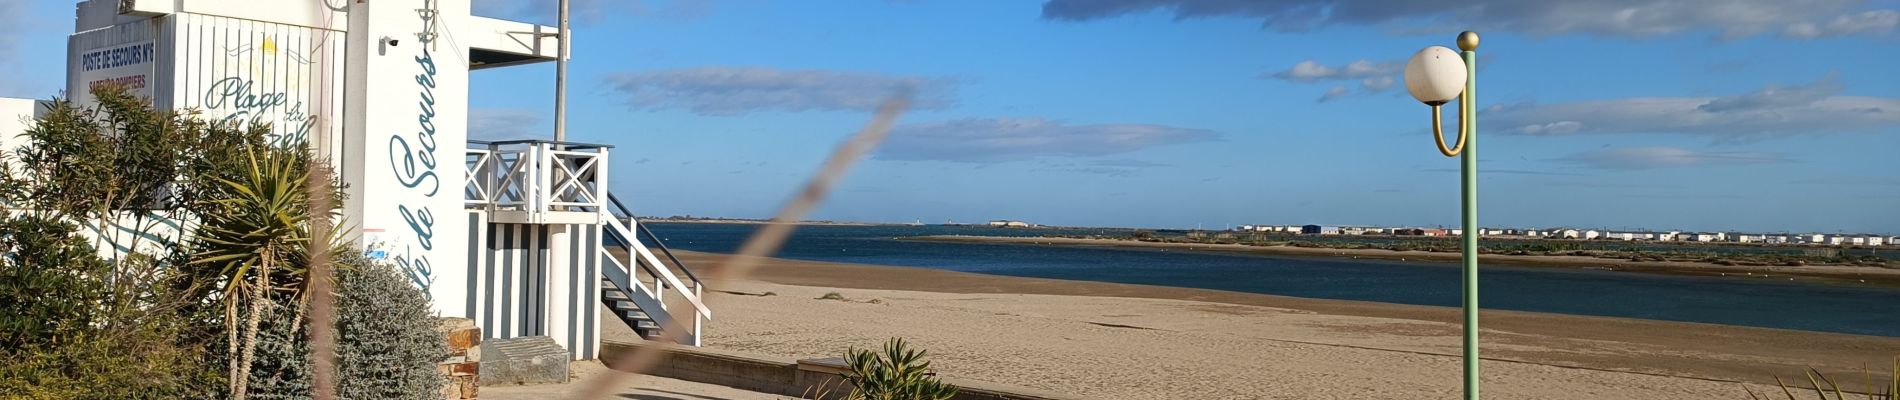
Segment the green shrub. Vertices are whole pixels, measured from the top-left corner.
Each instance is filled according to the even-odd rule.
[[[101,259],[86,241],[74,235],[75,225],[30,212],[0,218],[0,279],[0,385],[0,398],[94,399],[202,398],[215,396],[221,377],[206,360],[205,337],[210,336],[192,316],[197,302],[181,295],[179,276],[150,257],[127,257],[113,264]]]
[[[853,388],[847,398],[854,400],[946,400],[956,395],[957,391],[955,387],[941,382],[929,368],[930,362],[925,360],[926,352],[909,350],[902,338],[893,338],[885,344],[883,354],[867,350],[849,349],[845,356],[851,374],[845,377]]]
[[[337,393],[341,399],[437,399],[445,380],[436,373],[436,365],[447,356],[448,350],[425,297],[392,267],[384,264],[361,262],[359,254],[339,254],[341,263],[361,266],[338,270],[337,322]],[[250,373],[249,396],[262,399],[306,399],[310,397],[312,378],[307,354],[309,350],[308,331],[291,323],[300,319],[292,314],[294,303],[280,298],[261,321],[255,360]]]
[[[21,214],[0,220],[0,254],[7,255],[0,258],[0,349],[14,349],[35,345],[56,345],[76,339],[75,334],[90,328],[97,313],[95,305],[101,301],[105,287],[99,278],[109,271],[109,266],[86,241],[75,235],[76,227],[62,221],[31,214]]]
[[[447,357],[449,351],[424,292],[409,283],[394,267],[386,264],[358,262],[366,265],[341,272],[339,282],[341,292],[337,299],[338,317],[338,392],[340,397],[355,399],[423,399],[440,398],[440,391],[445,381],[436,371],[436,365]],[[338,258],[360,257],[360,252],[351,252]]]
[[[311,398],[312,370],[309,357],[309,340],[297,312],[296,303],[292,300],[280,296],[273,299],[271,306],[265,308],[260,319],[254,360],[250,371],[246,395],[253,399],[276,400],[299,400]]]

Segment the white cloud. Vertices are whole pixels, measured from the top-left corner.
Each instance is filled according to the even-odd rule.
[[[1699,31],[1714,31],[1729,39],[1782,31],[1787,37],[1804,38],[1892,31],[1893,24],[1884,19],[1892,10],[1864,10],[1869,0],[1728,0],[1718,1],[1604,0],[1535,1],[1527,0],[1469,0],[1451,3],[1408,0],[1050,0],[1043,4],[1042,18],[1054,20],[1091,20],[1159,10],[1173,14],[1177,19],[1225,16],[1260,19],[1264,28],[1293,32],[1306,31],[1330,25],[1358,25],[1383,27],[1394,33],[1448,33],[1467,28],[1539,35],[1579,33],[1604,36],[1647,37]]]
[[[1322,96],[1317,99],[1317,102],[1323,103],[1342,98],[1350,94],[1350,90],[1344,86],[1333,86],[1326,91]]]
[[[1393,87],[1397,82],[1397,78],[1391,75],[1362,79],[1361,86],[1366,89],[1372,91],[1382,91]]]
[[[1830,77],[1810,84],[1791,86],[1771,86],[1751,93],[1721,97],[1651,97],[1585,101],[1540,105],[1493,106],[1482,111],[1480,126],[1488,130],[1511,134],[1546,135],[1630,133],[1654,133],[1700,135],[1726,140],[1741,140],[1812,134],[1891,132],[1900,125],[1900,98],[1852,96],[1838,95],[1841,86]]]
[[[1266,76],[1290,81],[1310,83],[1325,80],[1354,80],[1384,78],[1391,78],[1403,72],[1404,64],[1398,61],[1385,61],[1377,62],[1362,59],[1337,67],[1328,66],[1313,60],[1306,60],[1298,63],[1286,70],[1272,73]]]
[[[1864,34],[1878,34],[1894,32],[1900,25],[1900,11],[1890,10],[1873,10],[1854,14],[1842,15],[1824,24],[1805,22],[1792,24],[1783,30],[1782,35],[1790,37],[1807,39]]]
[[[1844,85],[1840,84],[1835,75],[1831,74],[1814,83],[1803,85],[1788,86],[1770,85],[1763,89],[1743,95],[1729,96],[1717,98],[1697,108],[1698,111],[1713,112],[1732,112],[1808,106],[1838,94],[1844,90]]]
[[[552,138],[552,130],[545,131],[543,115],[533,110],[517,108],[476,108],[470,110],[468,125],[470,139],[492,141],[517,139]]]
[[[610,14],[622,14],[672,20],[687,20],[700,18],[709,14],[716,5],[715,0],[569,0],[570,23],[579,24],[589,24],[602,21]],[[558,0],[472,0],[471,13],[481,16],[500,17],[552,26],[558,23]]]
[[[1595,169],[1619,169],[1623,170],[1751,164],[1776,163],[1790,161],[1778,154],[1757,152],[1708,152],[1658,146],[1607,149],[1576,153],[1556,160]]]
[[[1404,64],[1399,61],[1374,61],[1362,59],[1336,67],[1325,65],[1313,60],[1301,61],[1286,70],[1262,74],[1261,78],[1271,78],[1302,83],[1309,83],[1333,81],[1356,81],[1362,93],[1379,93],[1397,86],[1399,74],[1403,72]],[[1323,103],[1348,96],[1352,93],[1346,86],[1336,85],[1327,90],[1317,101]]]
[[[759,67],[698,67],[693,68],[623,73],[610,76],[607,80],[611,88],[626,96],[629,107],[642,110],[685,109],[701,115],[731,116],[760,111],[872,111],[895,93],[909,89],[914,97],[912,109],[942,109],[950,106],[958,82],[954,79],[821,70],[783,70]]]
[[[988,119],[970,118],[935,123],[904,125],[893,129],[888,140],[878,150],[876,157],[885,160],[929,160],[963,162],[995,162],[1025,160],[1041,157],[1091,157],[1125,153],[1165,145],[1217,140],[1219,135],[1211,131],[1146,124],[1107,124],[1073,125],[1036,118],[1016,118]],[[1096,167],[1129,167],[1125,164],[1110,165],[1097,163]]]

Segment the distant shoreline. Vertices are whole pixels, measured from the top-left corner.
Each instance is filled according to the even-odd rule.
[[[708,219],[676,220],[647,218],[638,220],[643,223],[684,223],[707,224],[752,224],[759,225],[779,223],[767,220],[725,219]],[[821,221],[797,221],[789,224],[815,226],[873,226],[896,225],[894,224],[855,222]]]
[[[1571,255],[1528,255],[1484,254],[1478,259],[1483,263],[1494,263],[1516,266],[1611,270],[1616,271],[1698,276],[1734,276],[1787,280],[1796,278],[1841,283],[1861,283],[1900,288],[1900,270],[1875,267],[1829,265],[1779,266],[1724,265],[1711,263],[1680,261],[1635,261]],[[1029,245],[1147,248],[1321,257],[1356,258],[1436,262],[1456,262],[1461,260],[1461,254],[1409,250],[1311,248],[1280,245],[1268,246],[1228,244],[1145,242],[1128,239],[935,235],[906,237],[901,240]]]

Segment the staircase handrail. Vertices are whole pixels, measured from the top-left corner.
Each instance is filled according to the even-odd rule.
[[[639,234],[653,241],[656,247],[686,275],[696,286],[702,283],[698,277],[681,261],[675,256],[659,237],[643,224],[639,223],[627,207],[615,196],[610,192],[608,195],[608,199],[618,212],[612,215],[617,218],[625,218],[637,229]]]
[[[681,296],[695,307],[694,312],[701,315],[711,320],[710,310],[697,295],[684,289],[690,287],[685,285],[666,267],[648,270],[664,283],[680,289]],[[622,244],[632,250],[629,254],[630,258],[637,260],[643,257],[648,263],[663,266],[656,257],[636,240],[630,240]],[[623,236],[629,236],[630,230],[624,223],[617,219],[609,219],[609,226],[617,231]]]

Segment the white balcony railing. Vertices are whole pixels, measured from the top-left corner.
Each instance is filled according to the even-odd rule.
[[[578,223],[574,219],[577,214],[605,215],[608,189],[608,159],[610,146],[578,143],[534,140],[488,142],[472,141],[465,154],[465,165],[469,179],[465,192],[466,208],[488,210],[499,215],[515,215],[511,222],[538,223]]]

